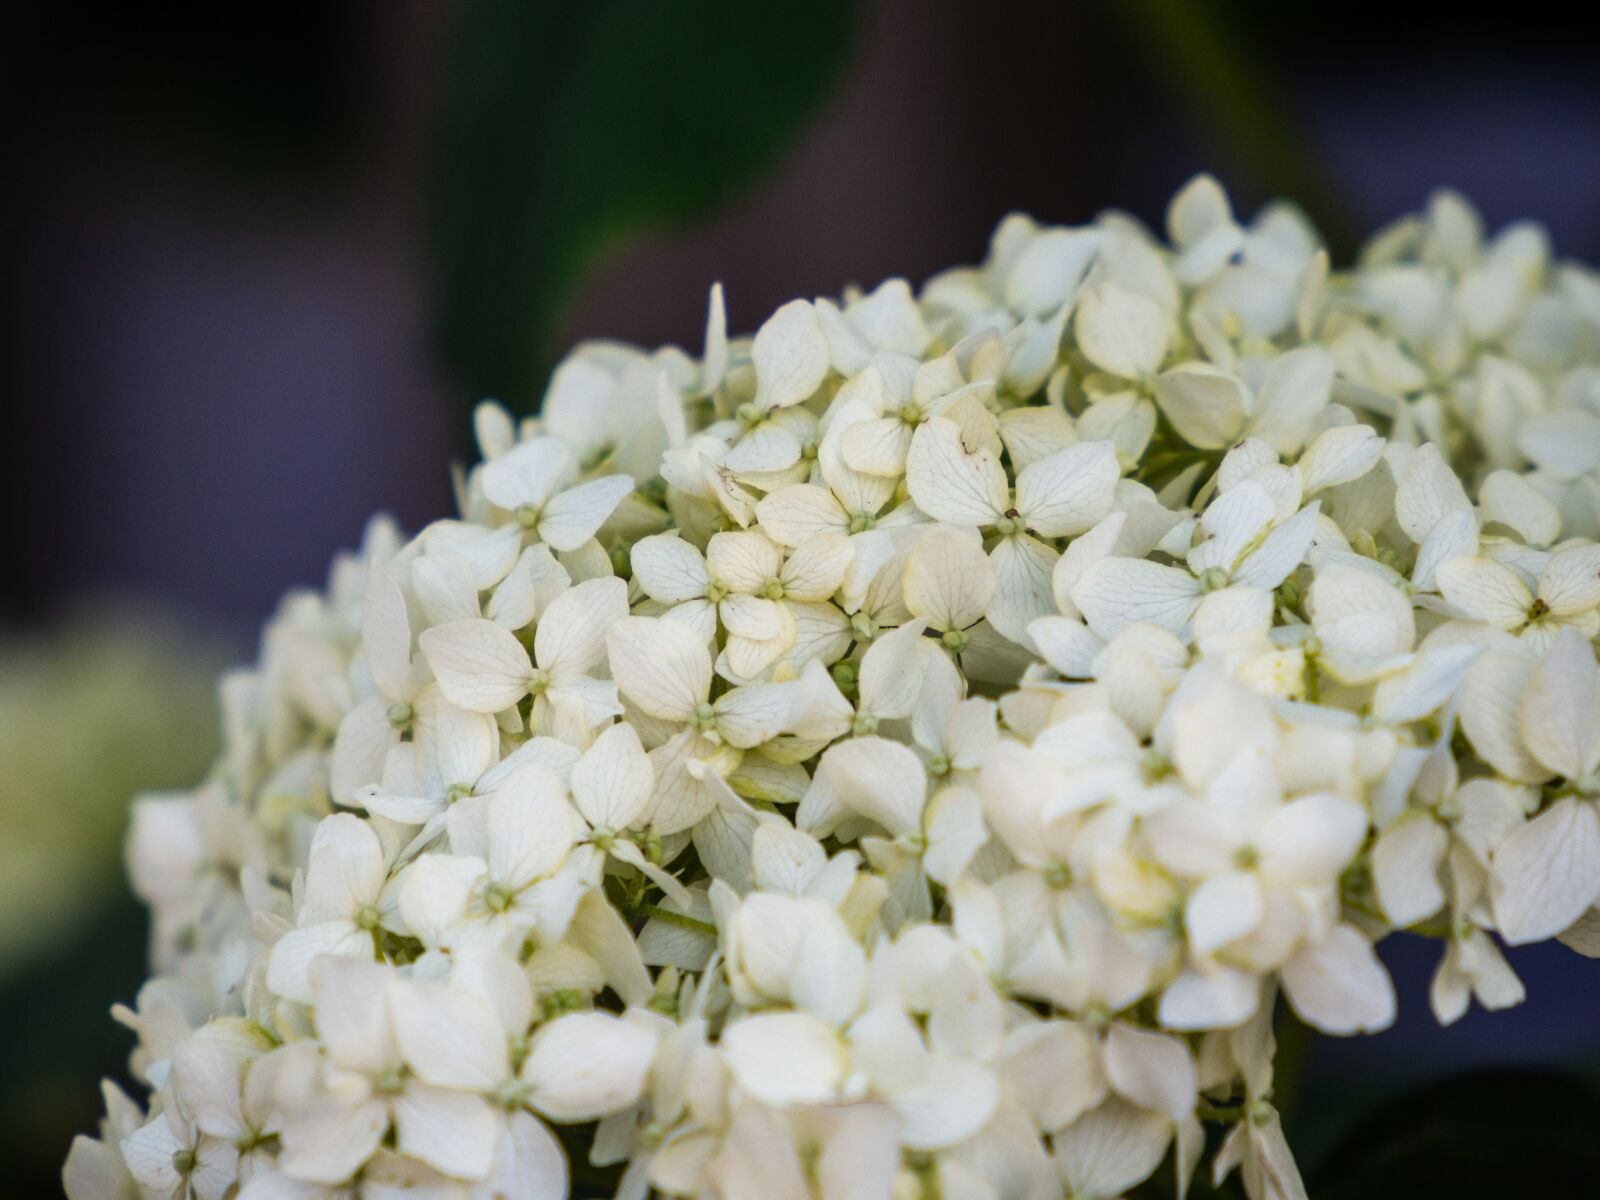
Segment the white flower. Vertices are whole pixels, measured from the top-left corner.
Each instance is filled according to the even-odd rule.
[[[548,729],[564,711],[590,727],[619,712],[613,684],[593,676],[594,669],[603,662],[607,626],[627,615],[626,588],[620,579],[604,578],[580,582],[548,605],[534,633],[532,658],[513,634],[489,620],[469,618],[434,627],[421,634],[418,641],[446,699],[469,712],[498,713],[518,703],[526,694],[535,696],[534,728]]]
[[[1535,592],[1514,567],[1480,556],[1450,559],[1438,567],[1438,588],[1445,601],[1463,618],[1482,622],[1525,638],[1536,652],[1550,644],[1562,626],[1573,626],[1588,639],[1600,634],[1600,545],[1572,545],[1550,555],[1538,573]]]
[[[303,896],[297,916],[297,928],[284,934],[272,948],[268,971],[268,985],[276,993],[306,1004],[312,1001],[312,966],[318,955],[371,956],[384,923],[395,925],[397,900],[389,881],[388,866],[378,838],[366,822],[350,814],[335,814],[320,823],[312,843]]]
[[[280,1168],[289,1177],[313,1183],[335,1184],[349,1178],[376,1150],[393,1123],[398,1151],[444,1172],[466,1178],[482,1178],[488,1171],[493,1152],[494,1114],[471,1095],[433,1086],[407,1071],[395,1037],[390,998],[400,984],[392,968],[368,961],[330,957],[319,962],[313,979],[318,1037],[326,1056],[320,1095],[283,1126]]]
[[[712,288],[702,355],[588,342],[555,369],[539,415],[519,420],[491,401],[473,413],[482,464],[457,473],[458,512],[406,540],[383,520],[334,565],[325,591],[292,594],[265,630],[260,663],[223,681],[223,751],[203,787],[135,805],[127,866],[153,913],[152,980],[113,1015],[138,1038],[130,1062],[148,1107],[109,1087],[99,1137],[76,1139],[62,1180],[71,1199],[559,1200],[585,1167],[616,1172],[618,1197],[776,1198],[1182,1195],[1209,1149],[1213,1184],[1235,1171],[1251,1200],[1305,1200],[1272,1097],[1276,1002],[1340,1037],[1387,1028],[1398,1001],[1376,943],[1404,928],[1443,942],[1428,998],[1439,1022],[1520,1002],[1524,989],[1499,947],[1554,938],[1591,957],[1600,940],[1600,275],[1551,260],[1548,237],[1528,224],[1492,233],[1461,198],[1442,192],[1335,272],[1315,230],[1288,204],[1237,217],[1219,182],[1202,175],[1173,198],[1163,238],[1115,212],[1073,229],[1006,217],[980,265],[783,305],[751,337],[730,338],[720,286]]]
[[[626,475],[612,475],[569,487],[575,468],[572,451],[558,438],[534,438],[484,465],[479,475],[480,487],[489,503],[510,513],[521,527],[535,533],[539,539],[559,551],[574,551],[589,540],[634,487],[634,481]]]
[[[1303,561],[1316,529],[1317,501],[1282,520],[1270,495],[1257,483],[1246,480],[1213,500],[1198,522],[1207,537],[1186,554],[1187,570],[1144,560],[1108,556],[1088,566],[1069,594],[1091,628],[1104,639],[1136,621],[1147,621],[1184,636],[1205,594],[1233,584],[1273,590]]]

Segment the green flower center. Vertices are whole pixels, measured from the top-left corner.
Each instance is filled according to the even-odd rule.
[[[515,898],[515,892],[508,886],[499,882],[492,882],[484,889],[484,905],[491,911],[498,913],[506,911],[512,904]]]
[[[995,522],[994,529],[1002,536],[1008,536],[1022,532],[1025,528],[1024,523],[1015,509],[1010,509]]]
[[[582,1006],[583,998],[581,993],[575,989],[555,989],[543,996],[540,1001],[542,1014],[547,1019],[574,1011]]]
[[[373,1078],[372,1085],[374,1091],[381,1095],[395,1095],[404,1089],[404,1073],[402,1068],[396,1067],[389,1067]]]

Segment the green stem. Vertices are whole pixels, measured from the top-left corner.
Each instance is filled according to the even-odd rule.
[[[714,937],[718,934],[715,925],[651,904],[643,904],[640,909],[645,915],[675,926]]]

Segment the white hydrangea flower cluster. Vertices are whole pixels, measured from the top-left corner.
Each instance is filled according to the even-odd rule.
[[[1274,1006],[1332,1035],[1385,1028],[1397,1001],[1373,942],[1403,929],[1441,942],[1430,1001],[1440,1021],[1519,1002],[1523,988],[1496,945],[1555,938],[1600,954],[1600,275],[1552,258],[1531,224],[1486,237],[1472,209],[1448,193],[1374,239],[1352,271],[1334,274],[1305,219],[1281,205],[1241,225],[1216,181],[1200,177],[1173,200],[1165,243],[1120,214],[1074,229],[1006,218],[983,266],[780,308],[751,339],[731,339],[714,290],[703,356],[585,344],[557,369],[540,417],[518,425],[491,403],[476,414],[483,463],[458,476],[460,514],[406,541],[380,521],[320,595],[293,595],[267,630],[259,667],[225,680],[226,751],[199,791],[139,801],[129,852],[134,884],[155,912],[154,978],[119,1018],[139,1035],[132,1067],[152,1091],[147,1110],[108,1085],[104,1136],[76,1143],[64,1175],[72,1198],[549,1200],[602,1184],[619,1197],[1101,1200],[1158,1175],[1180,1195],[1212,1144],[1211,1174],[1238,1172],[1255,1200],[1305,1196],[1272,1103]]]

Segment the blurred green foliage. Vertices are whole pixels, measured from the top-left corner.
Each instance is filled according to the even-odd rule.
[[[59,1169],[72,1133],[93,1129],[101,1111],[97,1080],[121,1071],[133,1043],[130,1035],[107,1016],[112,1003],[131,1000],[147,973],[147,923],[125,880],[121,850],[132,795],[149,789],[191,787],[203,776],[218,746],[214,684],[223,659],[217,649],[159,617],[107,603],[80,612],[42,633],[0,637],[0,1038],[0,1150],[5,1196],[59,1195]]]
[[[758,179],[779,157],[825,95],[846,57],[857,13],[852,0],[749,5],[737,0],[590,0],[585,4],[531,3],[526,0],[469,0],[462,6],[437,136],[432,219],[437,316],[445,357],[466,402],[493,395],[523,413],[538,405],[563,305],[587,270],[635,236],[702,218]]]

